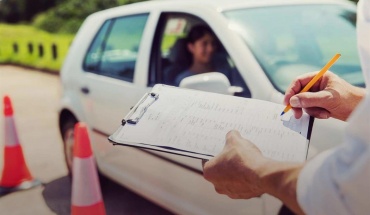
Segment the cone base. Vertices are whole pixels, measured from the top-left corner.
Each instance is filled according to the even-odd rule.
[[[2,176],[0,182],[0,187],[16,187],[20,185],[24,182],[32,181],[34,179],[33,178],[28,168],[24,157],[22,148],[20,144],[11,147],[5,146],[4,151],[4,166]]]
[[[42,185],[42,183],[41,181],[37,179],[32,179],[34,180],[26,181],[23,182],[17,186],[13,187],[8,187],[0,186],[0,197],[11,193],[13,192],[25,190],[31,189],[38,186]]]
[[[104,215],[106,214],[105,209],[104,203],[102,201],[95,204],[88,206],[78,206],[72,205],[71,210],[71,214],[74,215],[82,215],[86,214],[93,215]]]

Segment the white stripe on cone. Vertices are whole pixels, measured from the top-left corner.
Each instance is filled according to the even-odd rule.
[[[88,206],[102,201],[102,199],[99,180],[98,179],[94,158],[92,156],[88,158],[82,158],[74,157],[73,162],[73,171],[72,194],[72,205],[77,206]]]
[[[5,143],[6,147],[13,147],[19,145],[19,140],[17,134],[17,132],[15,126],[14,118],[11,116],[9,117],[5,117],[5,135],[4,133],[5,139]]]

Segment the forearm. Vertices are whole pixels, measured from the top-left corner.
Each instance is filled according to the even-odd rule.
[[[267,160],[261,168],[260,174],[262,181],[263,185],[265,188],[265,192],[283,201],[285,205],[298,214],[303,214],[302,210],[298,203],[297,196],[297,183],[299,174],[304,164],[281,162],[271,160]]]

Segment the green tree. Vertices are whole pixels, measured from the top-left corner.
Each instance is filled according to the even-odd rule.
[[[32,19],[36,14],[46,10],[55,6],[63,0],[31,0],[33,1],[27,0],[3,0],[1,1],[0,2],[0,21],[3,22],[13,23],[22,22],[28,22],[32,20]]]
[[[121,5],[128,4],[136,2],[145,1],[143,0],[87,0],[83,1],[79,0],[68,0],[49,10],[44,13],[39,14],[34,21],[34,25],[40,28],[49,32],[71,33],[75,33],[78,29],[86,17],[91,14],[98,11],[114,7]]]

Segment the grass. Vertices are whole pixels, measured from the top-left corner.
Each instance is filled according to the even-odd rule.
[[[0,63],[11,63],[42,69],[54,71],[59,71],[63,63],[65,57],[68,51],[68,49],[73,39],[74,35],[69,35],[51,34],[33,27],[25,25],[14,25],[0,24]],[[56,52],[53,55],[53,45]]]
[[[28,25],[15,25],[1,24],[0,22],[0,64],[8,63],[12,63],[39,69],[43,69],[58,72],[62,66],[65,56],[67,55],[68,49],[73,39],[74,35],[62,34],[52,34]],[[163,52],[167,53],[179,37],[184,37],[184,35],[166,35],[163,39],[161,48]],[[56,58],[53,57],[52,45],[56,46]]]

